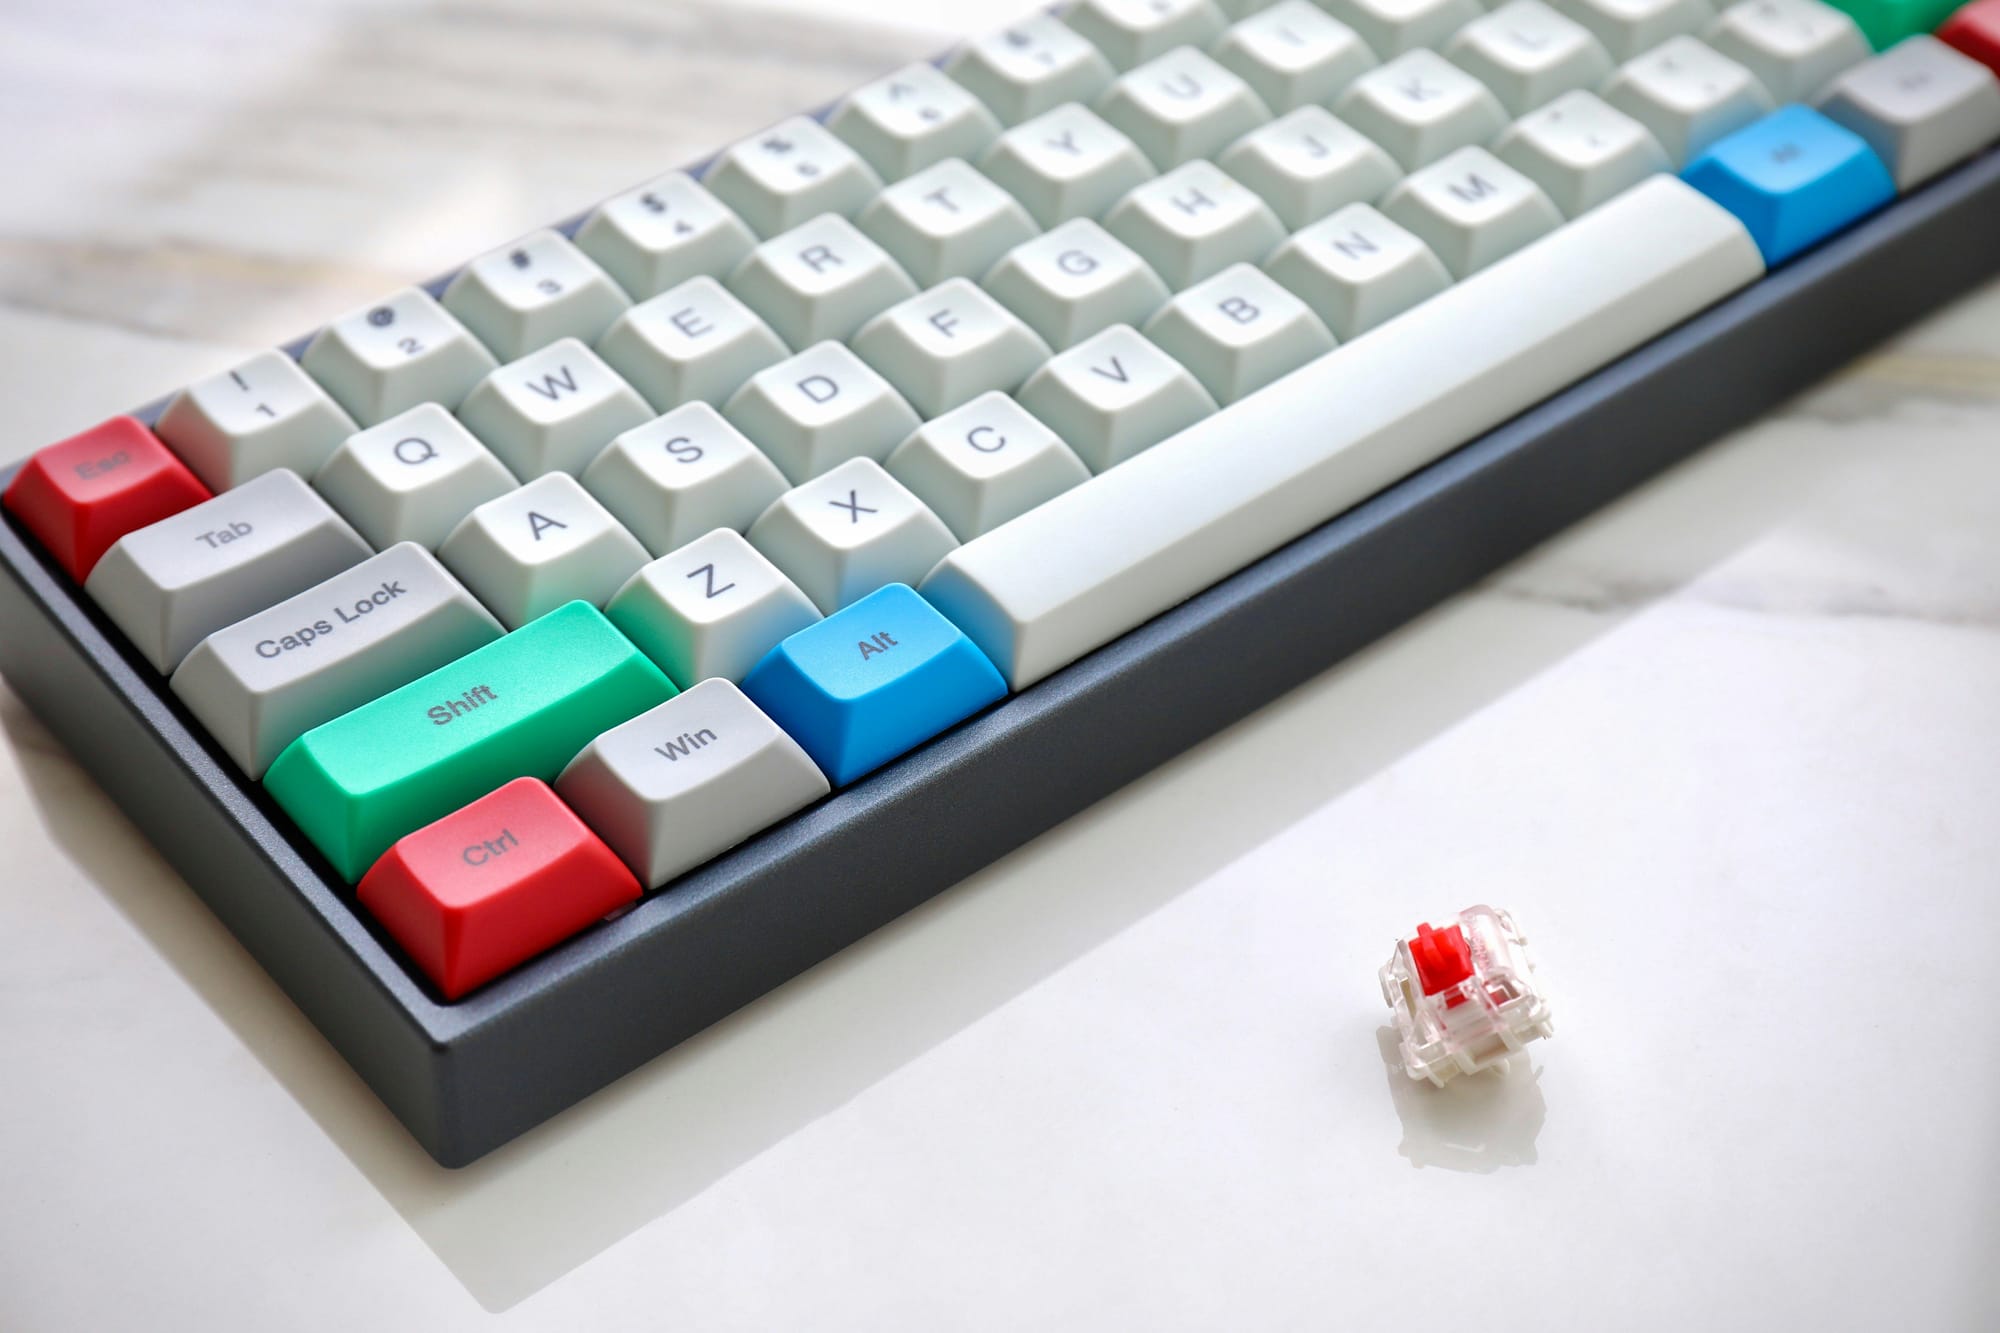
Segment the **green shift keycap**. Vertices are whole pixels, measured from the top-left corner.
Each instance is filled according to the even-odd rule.
[[[1875,50],[1883,50],[1911,35],[1931,32],[1941,25],[1965,0],[1830,0],[1834,7],[1843,11],[1851,17]]]
[[[579,600],[557,609],[452,663],[304,734],[281,753],[264,779],[267,789],[348,882],[356,882],[395,840],[524,775],[550,780],[596,735],[675,696],[676,686],[593,607]]]

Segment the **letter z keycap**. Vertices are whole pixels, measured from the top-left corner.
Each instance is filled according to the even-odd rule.
[[[399,840],[361,880],[357,896],[450,1001],[538,954],[640,896],[639,883],[606,845],[539,780],[524,777]]]
[[[551,780],[596,735],[674,696],[676,687],[593,607],[577,601],[300,737],[280,755],[264,779],[267,788],[346,881],[355,882],[393,841],[520,776]]]
[[[804,748],[835,785],[846,785],[1005,696],[1005,684],[991,662],[951,623],[906,585],[886,586],[780,643],[743,681],[743,692]]]

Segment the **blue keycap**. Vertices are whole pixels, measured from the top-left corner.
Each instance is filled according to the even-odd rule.
[[[845,785],[1003,697],[1007,687],[992,663],[960,630],[907,585],[888,585],[780,642],[745,676],[742,691],[801,745],[834,785]]]
[[[1741,219],[1770,265],[1789,258],[1893,200],[1895,187],[1887,168],[1860,137],[1810,108],[1791,104],[1717,142],[1682,172],[1684,179]]]

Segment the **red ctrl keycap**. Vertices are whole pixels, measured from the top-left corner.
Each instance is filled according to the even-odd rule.
[[[641,887],[629,869],[541,780],[524,777],[397,841],[358,883],[359,901],[382,923],[446,996],[454,1000],[641,896]]]
[[[1936,33],[1939,39],[2000,73],[2000,0],[1979,0],[1958,10]]]
[[[104,552],[127,533],[171,516],[211,497],[210,491],[141,423],[132,417],[119,417],[35,453],[25,462],[0,499],[75,580],[81,583]]]

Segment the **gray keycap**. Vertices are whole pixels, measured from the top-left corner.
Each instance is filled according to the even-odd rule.
[[[1066,442],[1093,472],[1102,472],[1214,413],[1218,405],[1191,373],[1132,328],[1121,324],[1103,331],[1051,359],[1019,392],[1018,401]]]
[[[829,783],[800,747],[727,680],[712,678],[598,737],[570,762],[556,782],[556,791],[651,888],[656,888],[828,793]]]
[[[172,675],[172,688],[249,778],[259,779],[287,745],[307,730],[372,700],[501,636],[500,624],[423,547],[405,541],[281,603],[209,635]]]
[[[1821,112],[1861,136],[1888,165],[1899,190],[1907,191],[2000,137],[2000,85],[1988,68],[1926,34],[1918,34],[1847,71],[1828,88],[1818,101]]]
[[[156,669],[169,673],[208,635],[314,585],[367,558],[372,553],[361,537],[292,471],[283,469],[267,473],[180,513],[126,535],[107,552],[86,581],[86,591]]]

